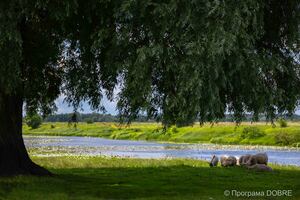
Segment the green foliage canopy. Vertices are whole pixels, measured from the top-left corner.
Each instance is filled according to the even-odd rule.
[[[299,102],[300,86],[299,55],[300,4],[298,0],[268,0],[264,1],[252,0],[237,1],[229,0],[202,1],[150,0],[128,0],[120,1],[98,0],[87,1],[77,0],[53,1],[31,0],[13,0],[0,2],[0,91],[7,93],[21,93],[28,110],[40,109],[43,113],[49,113],[54,106],[53,101],[61,94],[65,94],[67,102],[78,108],[82,100],[88,101],[93,109],[105,109],[100,102],[104,93],[112,100],[114,88],[119,87],[118,106],[122,120],[130,121],[142,112],[161,121],[166,125],[175,124],[180,126],[192,123],[199,117],[200,122],[216,120],[223,117],[226,111],[234,113],[235,121],[240,121],[245,113],[253,113],[255,117],[262,113],[270,119],[276,118],[276,114],[293,113]]]
[[[39,128],[42,123],[42,119],[41,116],[40,116],[37,114],[29,114],[31,115],[27,115],[25,121],[26,119],[26,124],[33,129],[35,129]]]

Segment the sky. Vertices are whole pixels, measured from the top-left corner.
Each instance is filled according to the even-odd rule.
[[[64,97],[62,96],[60,96],[55,102],[58,109],[56,113],[58,114],[65,113],[69,113],[73,112],[73,107],[69,107],[67,103],[65,102],[64,101]],[[108,114],[116,115],[117,114],[116,107],[116,102],[112,101],[114,102],[109,101],[106,96],[104,96],[103,101],[104,106],[106,109]],[[94,111],[92,110],[91,110],[87,102],[83,102],[82,105],[83,112],[82,110],[79,110],[79,112],[84,113],[90,113]]]

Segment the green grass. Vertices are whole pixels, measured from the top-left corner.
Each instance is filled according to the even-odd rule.
[[[287,167],[272,165],[274,172],[253,172],[240,167],[226,168],[210,168],[206,162],[194,160],[182,159],[162,160],[96,157],[33,157],[34,161],[47,168],[56,175],[52,177],[40,177],[20,176],[12,178],[0,178],[0,199],[45,200],[86,199],[213,199],[217,200],[228,199],[257,199],[255,198],[236,198],[232,196],[227,197],[223,194],[225,190],[250,191],[285,190],[292,190],[292,195],[289,199],[300,199],[300,167],[285,166]],[[262,197],[261,199],[285,199],[281,197]]]
[[[243,123],[239,126],[237,126],[233,123],[220,123],[213,126],[206,124],[202,127],[198,125],[178,128],[176,127],[172,127],[166,131],[163,131],[161,124],[153,123],[134,123],[129,126],[120,126],[115,123],[95,123],[91,124],[83,123],[78,123],[77,128],[69,127],[67,123],[44,123],[39,129],[32,129],[25,125],[23,127],[23,133],[27,135],[40,135],[63,136],[82,136],[101,137],[114,139],[144,140],[174,142],[195,143],[237,144],[263,145],[290,146],[300,146],[300,123],[288,122],[288,127],[282,128],[279,126],[273,127],[272,125],[263,123],[256,123],[252,124],[248,123]],[[51,124],[56,127],[51,128]],[[251,131],[246,133],[245,130]],[[256,133],[258,130],[259,134]]]

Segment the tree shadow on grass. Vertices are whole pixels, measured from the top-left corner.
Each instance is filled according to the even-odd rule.
[[[6,184],[6,189],[0,189],[0,197],[6,197],[3,199],[12,199],[15,197],[22,197],[22,199],[63,199],[144,199],[146,198],[153,199],[231,199],[235,196],[228,197],[224,196],[224,190],[253,191],[259,191],[285,189],[289,189],[294,191],[293,195],[296,199],[300,197],[298,190],[300,186],[300,170],[279,170],[272,173],[257,173],[239,168],[221,168],[195,167],[184,165],[177,165],[167,167],[144,167],[84,168],[62,169],[52,169],[51,171],[57,174],[53,177],[20,177],[14,181],[0,181],[0,187]],[[264,199],[270,199],[269,196]]]

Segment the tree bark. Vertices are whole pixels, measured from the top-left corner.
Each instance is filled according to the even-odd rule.
[[[43,168],[32,162],[29,156],[25,147],[22,135],[22,120],[23,100],[21,96],[15,95],[9,95],[4,93],[0,91],[0,176],[25,175],[52,175],[49,171]]]

